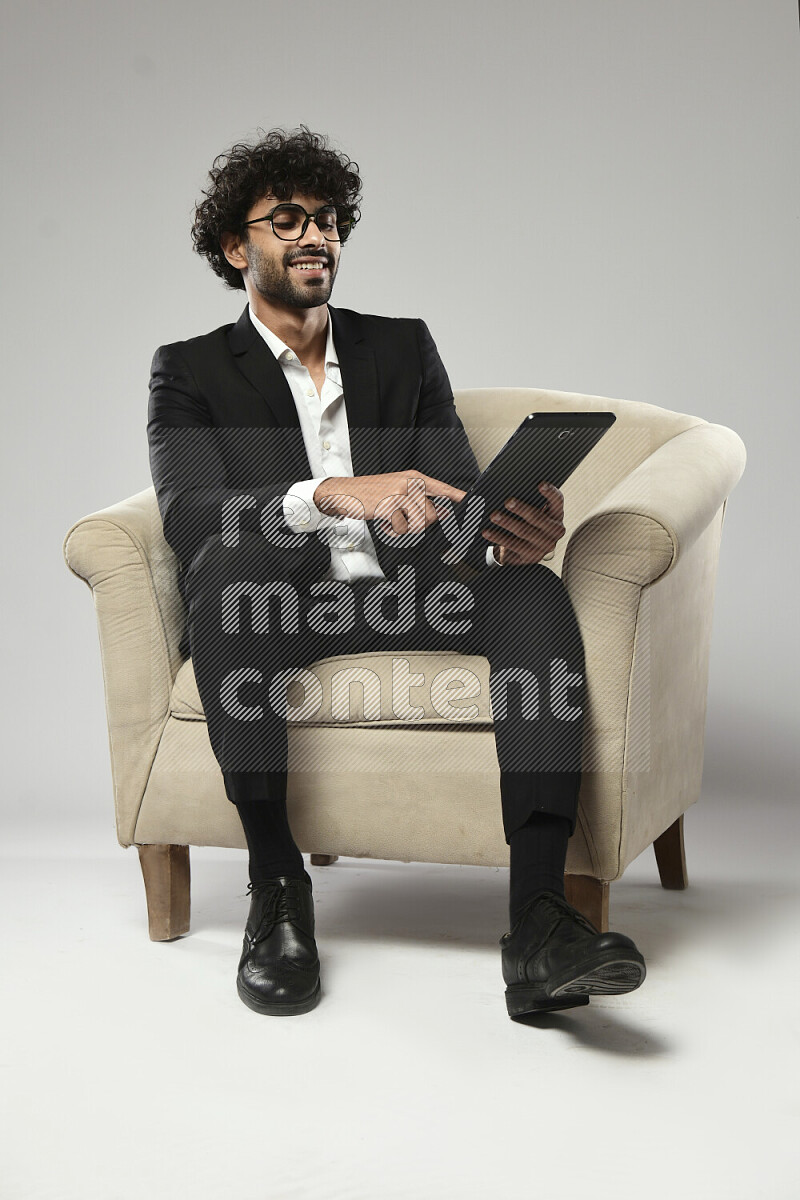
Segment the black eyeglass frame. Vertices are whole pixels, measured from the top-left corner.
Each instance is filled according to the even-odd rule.
[[[337,231],[341,236],[342,230],[339,225],[339,209],[333,204],[324,205],[313,214],[308,213],[301,205],[291,202],[281,202],[269,213],[262,217],[243,222],[244,226],[262,222],[269,222],[273,233],[280,240],[288,242],[300,240],[305,234],[311,219],[320,228],[317,219],[320,214],[333,211],[336,215],[337,221]],[[274,229],[273,218],[278,211],[285,208],[297,209],[305,215],[300,232],[294,237],[290,238],[284,237]],[[348,217],[345,235],[334,238],[328,236],[324,230],[320,229],[326,241],[337,242],[344,244],[352,232],[353,228],[359,219],[358,217]]]

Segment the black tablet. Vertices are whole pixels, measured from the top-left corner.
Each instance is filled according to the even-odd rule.
[[[473,495],[482,497],[485,506],[480,530],[499,531],[488,518],[492,511],[504,511],[504,500],[516,497],[536,507],[544,508],[547,502],[537,486],[543,482],[549,482],[560,488],[615,421],[615,414],[608,412],[566,412],[556,413],[537,412],[528,415],[453,510],[460,522]]]

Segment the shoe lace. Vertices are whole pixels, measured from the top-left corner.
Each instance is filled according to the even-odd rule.
[[[547,893],[545,898],[552,908],[556,909],[560,917],[566,918],[573,924],[577,924],[592,935],[596,935],[599,931],[583,914],[557,893]]]
[[[248,894],[257,896],[261,902],[258,914],[257,925],[251,939],[254,944],[269,935],[275,924],[286,922],[295,923],[301,915],[299,880],[289,880],[285,885],[275,881],[248,884]]]

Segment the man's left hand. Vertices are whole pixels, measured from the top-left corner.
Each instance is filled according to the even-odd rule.
[[[563,522],[564,504],[563,495],[557,487],[547,482],[539,484],[538,489],[548,502],[543,510],[530,505],[515,497],[507,499],[503,505],[508,512],[493,511],[490,515],[492,523],[507,532],[501,534],[493,530],[482,531],[485,539],[500,548],[497,556],[502,565],[518,565],[538,563],[555,549],[557,543],[566,531]]]

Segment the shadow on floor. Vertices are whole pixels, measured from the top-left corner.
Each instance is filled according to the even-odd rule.
[[[500,869],[343,859],[328,867],[312,867],[318,935],[328,940],[345,939],[496,949],[500,935],[508,928],[507,899],[508,871]],[[635,939],[650,966],[667,964],[677,950],[695,944],[745,946],[792,917],[797,891],[789,884],[743,883],[741,879],[692,881],[685,891],[667,891],[661,887],[653,864],[653,882],[623,879],[611,885],[610,927]],[[246,863],[206,862],[194,873],[192,933],[215,931],[241,935],[248,909]]]

